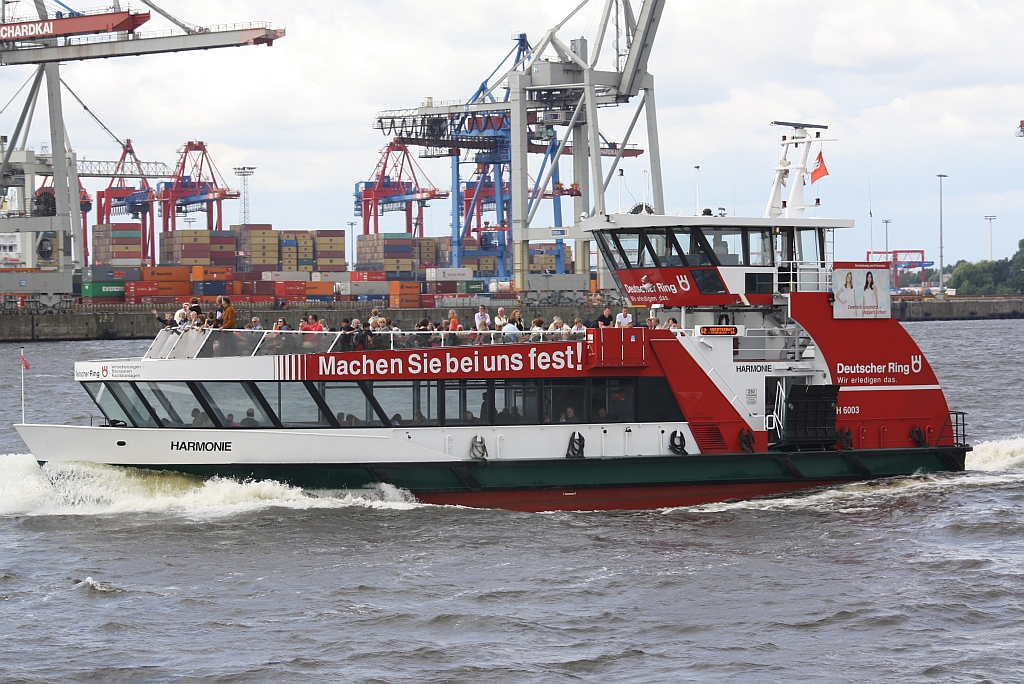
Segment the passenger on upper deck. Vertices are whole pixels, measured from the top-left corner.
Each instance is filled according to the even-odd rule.
[[[251,328],[249,329],[256,330],[263,330],[259,316],[252,316],[250,322]]]
[[[505,314],[505,310],[504,307],[499,307],[496,315],[494,318],[494,330],[502,330],[509,319]]]
[[[232,329],[236,328],[236,315],[235,310],[229,297],[223,297],[224,308],[220,320],[220,328],[225,329]]]
[[[602,315],[596,318],[599,328],[614,327],[615,321],[611,314],[611,307],[605,307]]]
[[[169,311],[162,316],[159,315],[156,309],[151,309],[151,312],[160,323],[164,324],[165,328],[173,328],[178,326],[178,322],[176,314],[172,315]]]
[[[629,328],[633,327],[633,318],[627,306],[623,306],[621,313],[616,316],[615,321],[615,327],[620,328]]]
[[[189,310],[196,313],[201,315],[203,313],[197,297],[192,297],[189,304]]]

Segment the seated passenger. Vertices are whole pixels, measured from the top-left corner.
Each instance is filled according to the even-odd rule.
[[[412,425],[419,426],[426,425],[427,421],[424,415],[420,410],[416,410],[413,417]]]
[[[513,405],[510,409],[510,418],[512,424],[517,424],[522,422],[523,418],[517,405]]]
[[[565,414],[566,418],[565,422],[574,423],[579,422],[579,419],[575,412],[574,407],[570,406],[566,408]]]
[[[391,418],[390,422],[392,426],[398,427],[402,425],[403,420],[401,414],[395,413]]]
[[[513,321],[509,321],[502,329],[504,343],[517,343],[522,332]]]
[[[464,414],[464,421],[463,419],[464,424],[477,424],[479,421],[475,418],[473,413],[467,409]]]
[[[496,424],[501,425],[507,425],[512,423],[511,415],[509,407],[504,407],[498,414],[496,418]]]
[[[258,427],[259,423],[254,419],[255,412],[253,408],[246,409],[246,417],[242,419],[239,425],[242,427]]]
[[[336,420],[340,426],[344,427],[346,423],[346,418],[344,412],[338,412],[336,415]]]

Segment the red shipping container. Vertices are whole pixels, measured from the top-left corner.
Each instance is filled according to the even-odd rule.
[[[255,295],[251,296],[251,303],[273,303],[275,300],[275,296]]]
[[[346,237],[346,231],[342,230],[315,230],[313,232],[314,236],[319,237]]]
[[[429,281],[425,283],[426,293],[429,294],[442,294],[455,293],[457,290],[457,281]]]
[[[161,295],[179,297],[190,296],[192,291],[191,283],[186,281],[158,281],[158,294]]]
[[[141,238],[111,238],[111,244],[116,245],[141,245]]]
[[[159,283],[154,281],[130,281],[125,283],[125,296],[132,295],[136,296],[149,295],[159,295]]]
[[[288,296],[299,296],[301,301],[305,301],[306,285],[306,281],[274,281],[274,295],[285,298]]]
[[[210,244],[236,244],[236,238],[232,237],[211,237]]]
[[[372,282],[382,282],[387,280],[385,272],[369,271],[353,271],[351,277],[351,281]]]
[[[253,294],[258,295],[271,296],[275,294],[275,287],[273,281],[267,281],[259,280],[254,282],[253,289]]]
[[[434,308],[435,304],[435,294],[424,294],[420,296],[420,303],[421,307],[426,308]]]
[[[339,264],[334,265],[324,264],[317,264],[316,270],[320,272],[343,272],[347,271],[347,265]]]
[[[334,300],[339,302],[343,301],[347,302],[348,301],[356,301],[358,297],[351,295],[336,295]]]
[[[306,302],[306,298],[305,295],[289,295],[276,296],[278,300],[283,300],[287,302]]]
[[[338,258],[342,259],[346,258],[346,252],[342,250],[337,250],[333,251],[329,250],[319,250],[319,248],[316,252],[316,259],[325,258],[323,259],[332,258]]]

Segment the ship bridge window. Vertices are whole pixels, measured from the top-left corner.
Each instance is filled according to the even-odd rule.
[[[135,384],[139,391],[153,410],[164,427],[183,428],[211,428],[215,425],[186,382],[147,382]]]
[[[275,427],[263,403],[263,400],[250,383],[236,382],[204,382],[197,385],[220,424],[229,428],[242,428]]]
[[[714,252],[720,265],[729,266],[745,265],[743,242],[743,230],[736,228],[705,228],[705,237],[710,240]]]
[[[796,245],[797,252],[795,260],[803,262],[812,262],[824,260],[821,243],[818,239],[819,228],[810,228],[808,229],[798,229]]]
[[[304,382],[283,382],[261,381],[254,383],[268,403],[270,408],[277,416],[283,427],[304,428],[323,428],[332,426],[332,421],[322,409]]]
[[[660,268],[675,268],[687,266],[686,259],[668,229],[658,228],[645,229],[646,237]]]
[[[769,266],[773,265],[773,245],[770,230],[748,230],[748,238],[749,266]]]
[[[621,270],[629,267],[620,252],[617,244],[610,231],[600,231],[595,233],[598,245],[606,261],[612,270]]]
[[[115,425],[123,424],[125,426],[132,425],[132,423],[124,410],[106,386],[101,382],[83,382],[83,386],[92,398],[110,424]]]
[[[682,227],[675,227],[668,230],[690,266],[701,266],[714,265],[708,253],[709,249],[699,229],[693,229]]]

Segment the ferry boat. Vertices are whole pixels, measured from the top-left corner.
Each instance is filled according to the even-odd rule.
[[[361,342],[343,333],[168,329],[159,333],[143,358],[75,363],[75,376],[106,418],[104,426],[20,424],[18,430],[38,461],[82,461],[234,478],[273,479],[312,490],[349,490],[391,484],[423,502],[532,511],[659,508],[756,497],[876,478],[964,470],[967,446],[964,413],[950,411],[935,374],[916,343],[891,314],[887,263],[832,262],[832,232],[853,227],[853,221],[804,217],[802,177],[812,139],[807,125],[793,124],[763,217],[604,215],[584,222],[628,302],[678,319],[674,329],[590,328],[585,334],[555,333],[392,333]],[[781,199],[787,175],[794,179],[788,201]]]

